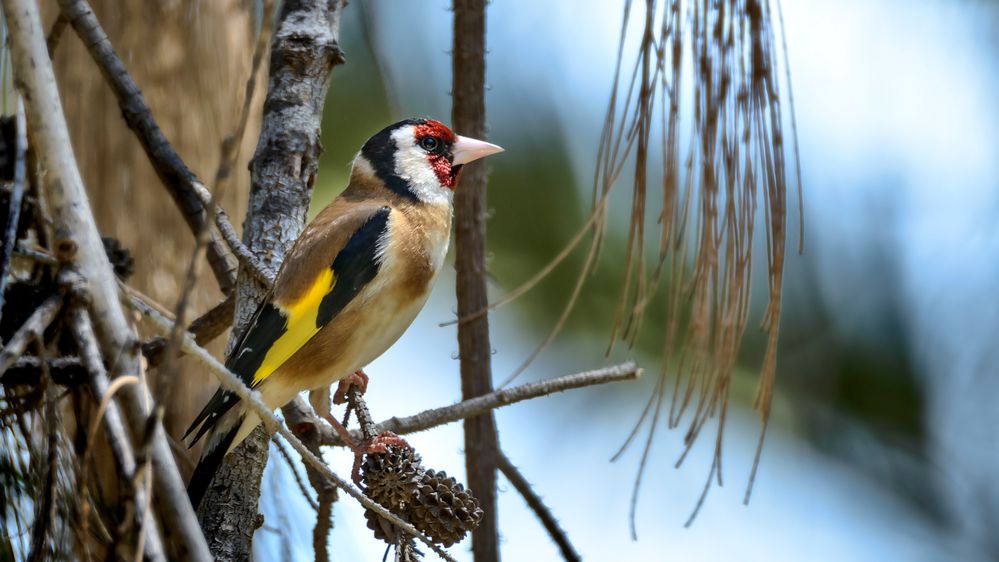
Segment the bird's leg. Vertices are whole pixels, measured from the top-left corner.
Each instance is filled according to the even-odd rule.
[[[393,445],[405,447],[411,447],[405,440],[394,433],[389,431],[384,432],[371,439],[358,442],[352,438],[349,431],[331,414],[324,417],[339,435],[346,445],[354,454],[354,460],[351,474],[353,482],[361,486],[360,469],[364,456],[367,454],[388,452],[388,446]]]
[[[357,443],[351,436],[348,430],[334,417],[330,414],[326,414],[325,418],[339,435],[346,446],[354,453],[354,460],[351,474],[352,480],[356,485],[361,486],[360,469],[364,456],[368,450],[365,442]]]
[[[349,376],[339,381],[337,389],[333,397],[333,403],[339,405],[347,402],[347,392],[351,386],[356,386],[362,395],[365,392],[368,384],[369,378],[362,370],[358,370]]]
[[[326,414],[325,417],[326,421],[331,425],[344,442],[346,446],[356,454],[360,451],[363,455],[363,446],[354,441],[349,432],[344,425],[331,414]]]

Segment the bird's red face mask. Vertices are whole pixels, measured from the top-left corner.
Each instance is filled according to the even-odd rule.
[[[414,128],[415,143],[426,153],[426,158],[442,186],[454,191],[458,182],[463,165],[473,161],[503,151],[501,147],[484,141],[456,135],[446,126],[436,120],[428,120]]]

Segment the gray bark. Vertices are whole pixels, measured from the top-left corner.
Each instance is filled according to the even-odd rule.
[[[461,184],[455,194],[456,285],[458,317],[465,318],[487,307],[485,250],[486,230],[486,167],[480,162],[468,165],[462,172]],[[459,134],[485,139],[485,22],[486,0],[454,0],[453,88],[453,125]],[[494,562],[499,560],[496,496],[496,470],[499,453],[498,438],[494,416],[489,412],[464,421],[466,465],[468,484],[484,512],[480,525],[473,531],[472,550],[476,562]],[[462,398],[466,400],[492,392],[491,349],[487,314],[459,324],[458,329]]]
[[[286,0],[281,7],[271,51],[268,90],[260,139],[250,167],[252,182],[248,213],[244,226],[244,242],[265,265],[275,272],[303,228],[321,152],[320,125],[332,68],[344,61],[338,42],[340,16],[344,3],[340,0]],[[250,560],[252,552],[252,534],[258,523],[258,505],[261,479],[267,456],[267,435],[259,428],[227,457],[216,476],[225,486],[211,486],[199,510],[199,518],[217,561]],[[230,350],[245,329],[266,292],[252,277],[241,270],[237,286],[236,314]]]

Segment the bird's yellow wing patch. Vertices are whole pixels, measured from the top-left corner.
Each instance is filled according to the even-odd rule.
[[[258,369],[254,372],[251,387],[256,387],[275,371],[319,331],[322,326],[317,321],[321,302],[332,291],[336,280],[332,269],[328,268],[323,270],[309,289],[288,307],[282,307],[282,311],[287,317],[285,332],[271,345]]]

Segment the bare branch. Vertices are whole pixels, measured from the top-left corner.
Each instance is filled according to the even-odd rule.
[[[494,409],[514,404],[519,402],[568,390],[613,382],[638,379],[644,372],[631,361],[623,364],[595,370],[574,374],[500,390],[448,406],[432,409],[407,417],[394,417],[376,424],[373,431],[377,434],[388,431],[401,435],[417,432],[487,413]],[[323,445],[336,446],[345,445],[337,434],[323,424]],[[309,407],[298,397],[292,404],[300,409]],[[363,436],[355,429],[351,434],[352,439],[359,439]]]
[[[45,330],[52,322],[61,308],[64,299],[59,295],[52,295],[39,306],[18,330],[0,352],[0,376],[4,373],[25,351],[30,342],[42,339],[42,335]]]
[[[194,320],[188,327],[188,332],[192,334],[199,345],[205,346],[224,332],[232,323],[235,306],[235,297],[231,294],[218,304]],[[161,337],[155,337],[144,343],[141,350],[152,368],[160,364],[168,339]]]
[[[398,527],[403,531],[423,542],[445,560],[454,561],[447,553],[414,528],[411,524],[399,518],[366,496],[349,482],[341,478],[313,453],[286,427],[272,410],[262,401],[259,392],[250,389],[209,352],[197,344],[189,333],[183,332],[181,338],[181,346],[184,351],[197,359],[213,373],[224,388],[235,393],[244,404],[258,416],[267,432],[281,435],[301,456],[306,465],[314,469],[364,506],[372,510]],[[162,333],[169,333],[173,324],[161,314],[138,297],[131,295],[130,300],[133,306],[149,319],[154,327]]]
[[[61,357],[50,359],[43,359],[33,356],[20,356],[0,377],[0,384],[15,385],[21,384],[32,385],[39,384],[43,366],[47,370],[52,381],[57,384],[70,387],[78,386],[86,381],[86,372],[78,357]]]
[[[15,74],[15,84],[24,97],[27,120],[37,152],[39,166],[45,170],[43,180],[54,229],[53,245],[60,260],[79,269],[87,295],[104,357],[112,358],[115,375],[141,373],[137,339],[120,306],[117,284],[98,232],[75,160],[36,3],[32,0],[3,0]],[[206,543],[195,522],[194,515],[164,433],[159,431],[151,453],[156,471],[155,482],[161,521],[174,531],[176,546],[189,561],[206,562],[210,559]],[[141,431],[149,416],[148,396],[143,396],[132,386],[123,391],[123,405],[133,432]]]
[[[501,452],[496,466],[499,470],[522,496],[530,508],[540,520],[552,539],[558,546],[563,556],[567,562],[578,562],[582,559],[569,540],[567,535],[544,502],[534,491],[531,485],[505,454]]]

